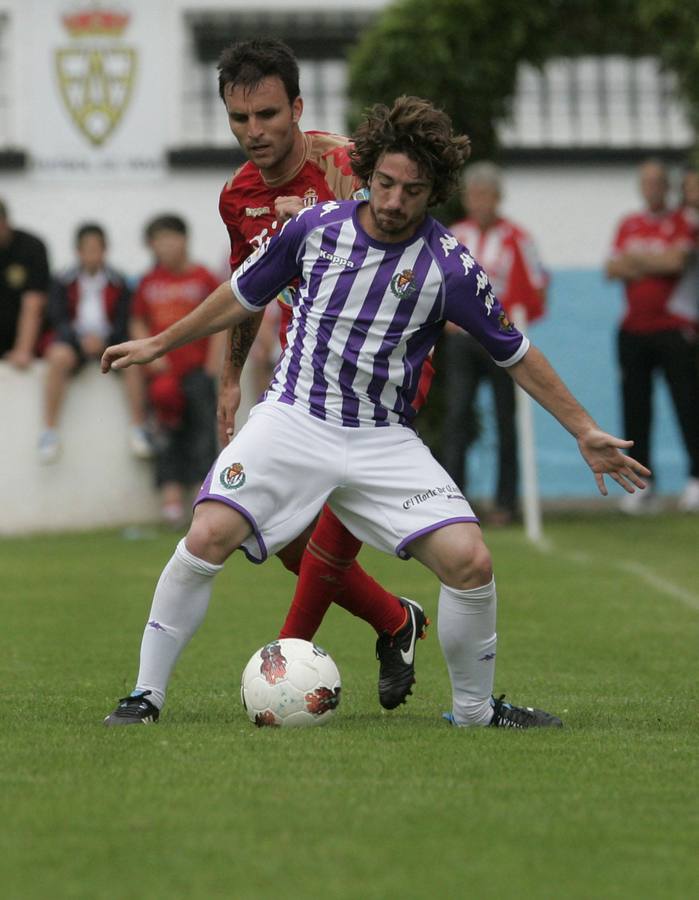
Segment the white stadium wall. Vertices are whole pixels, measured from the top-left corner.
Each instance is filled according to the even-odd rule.
[[[0,407],[2,411],[2,465],[0,471],[0,535],[84,529],[151,522],[158,517],[157,495],[154,489],[151,463],[132,458],[128,444],[128,416],[123,387],[118,377],[100,376],[96,366],[88,366],[70,383],[60,429],[63,445],[62,455],[54,465],[40,466],[35,451],[40,430],[43,394],[44,364],[38,361],[27,372],[19,372],[0,362]]]

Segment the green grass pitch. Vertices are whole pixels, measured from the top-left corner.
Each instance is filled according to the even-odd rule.
[[[333,608],[317,639],[334,656],[344,679],[339,715],[325,728],[285,732],[253,728],[239,705],[239,674],[252,651],[275,635],[293,585],[276,560],[260,568],[234,557],[218,579],[208,618],[179,663],[159,726],[105,730],[100,720],[133,685],[140,637],[155,580],[175,544],[174,536],[155,532],[149,539],[127,540],[118,532],[5,540],[0,543],[1,598],[0,661],[0,895],[7,900],[145,900],[227,898],[234,900],[378,900],[554,898],[688,898],[699,893],[699,743],[697,665],[699,626],[699,517],[662,516],[632,522],[614,515],[554,518],[546,523],[548,550],[529,547],[518,528],[489,534],[499,591],[499,640],[496,688],[515,702],[540,705],[564,717],[566,729],[552,733],[450,730],[439,718],[449,706],[448,684],[435,629],[417,652],[418,683],[406,707],[388,714],[378,708],[372,632],[365,624]],[[385,584],[422,602],[435,619],[436,583],[421,567],[365,550],[361,560]]]

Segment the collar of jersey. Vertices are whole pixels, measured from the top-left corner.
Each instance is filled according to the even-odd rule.
[[[304,152],[302,158],[297,166],[293,171],[278,178],[272,179],[265,179],[260,171],[260,175],[263,181],[268,187],[273,188],[289,183],[295,179],[308,160],[310,155],[311,146],[309,137],[305,132],[301,132],[304,144]]]

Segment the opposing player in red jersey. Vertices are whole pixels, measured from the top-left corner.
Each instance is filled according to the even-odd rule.
[[[304,104],[300,96],[298,64],[289,47],[276,40],[257,40],[235,44],[223,51],[219,64],[219,87],[233,133],[249,160],[230,179],[221,193],[219,207],[231,241],[231,269],[236,268],[256,249],[275,234],[287,218],[318,202],[362,196],[363,188],[352,173],[347,152],[348,138],[323,132],[302,132],[299,123]],[[277,554],[286,568],[298,575],[297,589],[279,636],[312,639],[332,601],[367,621],[378,632],[377,653],[380,662],[379,699],[383,707],[391,709],[404,702],[414,682],[414,653],[416,639],[424,636],[428,622],[419,604],[389,593],[364,571],[356,560],[361,544],[325,506],[314,529]],[[261,316],[230,332],[230,350],[225,359],[219,395],[219,439],[224,444],[233,436],[235,414],[240,401],[240,378],[243,365],[258,329]],[[280,286],[281,323],[280,340],[284,347],[290,313],[289,298],[296,286]],[[423,383],[420,393],[423,399],[429,385]]]

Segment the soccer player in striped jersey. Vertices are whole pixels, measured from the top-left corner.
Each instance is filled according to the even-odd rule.
[[[502,367],[573,435],[603,494],[606,474],[632,493],[650,472],[623,452],[631,444],[604,432],[572,396],[543,355],[508,320],[483,271],[465,246],[428,214],[428,207],[445,199],[456,183],[468,151],[468,139],[453,134],[449,118],[425,100],[402,96],[391,108],[376,106],[359,126],[351,155],[353,170],[370,185],[369,201],[325,202],[301,213],[261,247],[194,312],[158,336],[106,349],[102,370],[149,362],[172,348],[241,321],[271,301],[285,284],[299,278],[287,345],[267,393],[239,434],[222,451],[199,494],[191,527],[166,567],[157,586],[142,649],[142,666],[135,694],[123,700],[105,722],[156,720],[173,663],[206,613],[214,576],[236,548],[259,563],[308,524],[326,500],[343,524],[372,546],[403,558],[413,556],[439,578],[439,637],[452,684],[452,710],[444,716],[451,725],[521,728],[561,726],[561,719],[536,708],[515,706],[493,696],[496,596],[491,557],[469,503],[411,428],[419,367],[448,320],[470,332]]]
[[[355,198],[368,193],[352,170],[348,156],[349,138],[319,131],[301,132],[299,122],[304,108],[299,92],[299,68],[291,49],[273,38],[236,43],[223,51],[219,63],[219,90],[228,115],[231,129],[249,160],[233,174],[221,192],[219,210],[230,237],[232,271],[281,227],[289,216],[323,201]],[[406,665],[399,651],[424,634],[427,621],[419,605],[388,592],[360,566],[356,559],[362,544],[345,527],[328,507],[324,507],[316,524],[276,553],[286,568],[298,576],[296,590],[279,636],[312,639],[332,601],[366,621],[377,631],[377,656],[380,662],[378,691],[381,704],[389,710],[404,702],[415,679],[413,661]],[[222,446],[233,436],[235,414],[240,398],[240,374],[262,318],[261,312],[232,329],[219,392],[219,439]],[[279,339],[283,348],[291,315],[291,300],[296,284],[282,286],[278,298],[281,314]],[[419,401],[425,397],[433,371],[429,360],[424,364]]]

